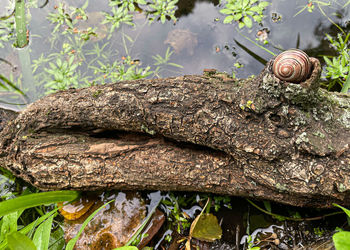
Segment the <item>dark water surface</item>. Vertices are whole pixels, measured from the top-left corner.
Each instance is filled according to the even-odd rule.
[[[307,51],[310,55],[319,57],[334,53],[325,39],[325,33],[334,35],[340,32],[328,18],[348,32],[350,28],[350,4],[343,8],[346,0],[331,1],[329,6],[320,5],[321,10],[316,3],[312,13],[305,10],[298,14],[301,9],[307,5],[307,1],[294,1],[280,0],[272,1],[264,12],[265,16],[260,24],[254,23],[251,29],[246,28],[238,29],[238,24],[223,24],[224,15],[218,13],[222,6],[216,1],[179,1],[176,13],[177,21],[167,20],[163,25],[160,21],[149,24],[145,13],[140,11],[134,11],[134,27],[122,23],[109,37],[110,24],[100,24],[104,18],[102,12],[112,12],[107,1],[90,1],[86,10],[88,21],[78,20],[76,27],[81,31],[88,27],[96,28],[97,37],[93,37],[85,42],[70,34],[60,35],[67,26],[63,25],[56,33],[52,33],[55,26],[47,18],[50,13],[58,13],[57,8],[61,2],[69,13],[69,6],[82,7],[85,1],[50,1],[42,8],[30,8],[28,13],[29,21],[29,34],[30,44],[26,60],[18,56],[18,50],[12,47],[13,39],[8,42],[2,42],[3,48],[0,48],[0,57],[13,65],[0,62],[0,73],[10,79],[28,94],[31,102],[47,93],[55,90],[45,84],[55,77],[43,70],[50,67],[50,63],[56,64],[57,58],[66,59],[70,50],[75,56],[74,63],[80,63],[75,71],[78,76],[76,85],[66,87],[79,87],[111,82],[111,78],[102,79],[102,72],[96,73],[95,69],[100,67],[99,61],[103,64],[118,62],[123,63],[123,58],[130,56],[130,60],[135,60],[141,70],[149,66],[151,71],[155,70],[157,66],[153,57],[157,55],[164,56],[168,48],[173,52],[169,61],[184,67],[180,68],[169,65],[161,67],[161,71],[148,77],[166,77],[190,74],[201,74],[204,68],[213,68],[230,74],[235,73],[237,77],[242,78],[258,74],[264,66],[261,60],[269,60],[272,55],[246,39],[248,38],[276,54],[283,50],[296,47]],[[7,3],[10,0],[0,0],[0,16],[9,15],[13,9],[12,5]],[[24,101],[2,90],[0,97],[0,101],[19,103]],[[268,31],[265,45],[257,39],[257,33],[262,30]],[[103,48],[101,54],[96,54],[96,47]],[[242,67],[238,68],[233,65],[238,62]],[[41,57],[42,63],[35,62]]]

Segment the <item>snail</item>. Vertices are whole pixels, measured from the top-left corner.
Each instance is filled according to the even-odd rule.
[[[281,80],[294,83],[298,83],[303,81],[309,76],[312,66],[309,56],[303,51],[298,49],[291,49],[286,51],[285,51],[278,55],[275,59],[272,68],[274,75]]]

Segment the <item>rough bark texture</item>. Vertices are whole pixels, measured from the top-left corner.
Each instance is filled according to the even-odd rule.
[[[257,78],[242,80],[231,79],[224,74],[214,74],[199,76],[188,76],[166,79],[129,81],[77,90],[72,89],[47,96],[30,105],[5,127],[0,133],[0,164],[40,189],[76,189],[81,190],[112,189],[146,189],[199,191],[268,199],[293,205],[304,206],[330,207],[333,202],[344,205],[350,205],[349,193],[350,185],[350,95],[331,93],[319,88],[320,66],[318,60],[312,60],[314,65],[312,75],[302,84],[285,83],[275,78],[271,72],[271,61]]]

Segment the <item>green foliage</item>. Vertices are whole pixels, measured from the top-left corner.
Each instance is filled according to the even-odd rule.
[[[350,232],[345,231],[341,231],[336,233],[332,236],[334,245],[337,250],[349,250],[350,248]]]
[[[161,77],[161,73],[166,70],[169,71],[169,67],[175,67],[180,68],[183,66],[170,62],[170,58],[173,53],[169,47],[164,57],[157,55],[153,57],[155,70],[151,70],[151,66],[142,67],[140,61],[134,61],[129,53],[129,47],[133,45],[134,41],[123,32],[122,37],[125,51],[123,60],[118,59],[116,60],[111,59],[114,55],[118,55],[120,51],[113,51],[114,42],[93,43],[93,48],[90,46],[83,47],[89,42],[92,37],[97,37],[96,30],[100,30],[101,26],[90,27],[86,27],[85,23],[88,18],[89,13],[85,11],[89,3],[87,0],[81,8],[71,6],[66,3],[58,3],[53,12],[48,14],[47,19],[55,25],[50,37],[53,53],[47,54],[42,53],[39,57],[32,60],[32,73],[37,90],[43,89],[46,94],[65,89],[85,87],[97,84],[109,83],[124,80],[130,80],[144,78],[153,75],[157,77]],[[159,19],[163,22],[168,18],[175,20],[174,12],[175,14],[177,0],[171,0],[162,1],[154,0],[150,1],[142,0],[130,0],[124,1],[117,0],[110,1],[111,13],[104,13],[104,19],[99,23],[98,18],[96,25],[101,25],[105,24],[109,25],[109,34],[107,37],[108,41],[116,29],[119,29],[122,23],[134,26],[133,19],[133,12],[143,7],[148,16],[150,22]],[[0,87],[2,91],[15,92],[22,94],[28,90],[21,87],[24,83],[21,82],[21,77],[17,78],[15,83],[10,79],[0,75]],[[0,25],[6,25],[8,33],[13,29],[13,18],[9,18],[7,22],[0,22]],[[9,37],[0,28],[0,40],[8,41]],[[29,0],[26,7],[38,5]],[[125,38],[132,43],[129,46],[125,42]],[[62,46],[61,49],[55,48],[57,45]],[[17,99],[21,97],[14,95]],[[27,102],[22,100],[17,102]],[[85,59],[89,56],[89,60]]]
[[[250,250],[259,250],[260,248],[261,247],[254,246],[254,244],[255,246],[254,241],[251,235],[248,235],[247,240],[247,245],[248,243],[247,249]]]
[[[324,72],[324,78],[328,81],[327,86],[328,90],[335,88],[333,87],[341,86],[341,92],[347,92],[350,87],[350,83],[348,77],[350,73],[350,49],[349,47],[350,43],[349,39],[350,33],[343,38],[342,34],[338,34],[336,39],[327,34],[326,35],[331,45],[338,55],[331,57],[323,56],[326,63],[326,66]]]
[[[76,69],[80,64],[73,60],[76,58],[73,54],[70,54],[68,59],[63,61],[59,58],[57,58],[56,63],[49,62],[50,68],[45,70],[51,77],[51,81],[49,81],[44,85],[48,90],[46,94],[54,92],[58,90],[64,90],[70,88],[68,87],[72,87],[79,88],[78,78],[78,74],[76,73]]]
[[[176,228],[177,232],[180,233],[184,230],[190,227],[191,224],[186,216],[182,211],[182,208],[186,206],[187,205],[185,196],[176,196],[172,193],[169,193],[169,196],[162,200],[162,205],[164,205],[166,209],[166,211],[170,211],[170,213],[167,218],[174,228]]]
[[[62,29],[62,34],[66,34],[69,33],[71,34],[75,32],[75,26],[80,19],[85,20],[87,19],[87,14],[86,16],[85,9],[86,9],[88,5],[88,1],[86,1],[84,5],[80,8],[68,7],[63,3],[59,3],[56,9],[57,13],[49,13],[47,17],[47,18],[51,23],[56,24],[56,25],[53,30],[53,34],[61,29]]]
[[[41,216],[34,221],[26,225],[20,225],[21,218],[24,216],[23,211],[28,208],[39,206],[45,204],[50,204],[62,201],[70,201],[75,199],[79,196],[79,192],[73,191],[51,191],[53,192],[36,193],[18,196],[18,197],[0,202],[0,217],[2,217],[0,221],[0,249],[3,249],[7,247],[10,249],[30,249],[45,250],[49,248],[52,227],[53,219],[57,214],[57,208],[48,213],[39,209],[35,210],[41,213]],[[61,234],[57,237],[62,237],[63,232],[61,230]]]
[[[0,217],[20,210],[41,205],[46,204],[54,203],[64,201],[70,201],[75,199],[79,197],[79,192],[73,191],[50,191],[52,192],[47,192],[31,194],[25,195],[8,200],[0,202]]]
[[[12,250],[35,250],[37,249],[35,245],[31,239],[25,235],[17,231],[7,235],[7,239],[8,247]]]
[[[210,213],[204,213],[199,216],[194,227],[193,226],[192,236],[191,234],[192,237],[200,240],[212,242],[216,240],[221,238],[222,234],[222,230],[218,222],[217,217]]]
[[[106,12],[104,12],[105,19],[102,22],[102,24],[111,24],[109,39],[116,28],[119,28],[122,23],[127,24],[131,26],[134,26],[133,19],[133,17],[129,12],[127,8],[123,8],[124,4],[120,7],[115,7],[112,1],[110,3],[112,15]]]
[[[132,12],[136,10],[135,7],[136,4],[141,5],[145,5],[148,3],[144,0],[111,0],[110,2],[110,6],[118,6],[119,8],[126,9]]]
[[[6,43],[14,40],[14,36],[15,32],[14,33],[15,28],[14,21],[15,20],[14,16],[9,16],[4,20],[0,20],[0,48],[4,48],[4,47]]]
[[[232,21],[238,22],[238,26],[240,29],[244,27],[251,28],[253,24],[253,20],[258,23],[262,22],[263,14],[263,10],[270,4],[266,1],[252,0],[227,0],[223,9],[220,10],[221,13],[227,15],[223,22],[226,23],[232,23]]]
[[[162,23],[165,23],[167,17],[174,21],[176,21],[175,12],[177,8],[176,5],[178,1],[179,0],[152,0],[149,5],[151,9],[149,12],[149,18],[150,22],[154,22],[153,21],[158,19],[159,18]]]
[[[170,66],[179,68],[183,68],[183,66],[175,63],[169,62],[170,60],[171,55],[175,52],[174,51],[170,51],[170,47],[168,47],[164,56],[165,57],[163,57],[158,54],[152,57],[155,61],[154,65],[157,66],[153,73],[154,73],[155,76],[160,77],[160,75],[165,69],[166,71],[167,66]]]
[[[0,75],[0,88],[5,89],[3,90],[9,91],[16,92],[22,95],[25,95],[12,81],[8,79],[4,76],[1,73]]]
[[[55,217],[51,216],[50,217],[37,227],[37,228],[33,237],[33,241],[35,245],[38,250],[44,250],[48,249],[50,240],[50,236],[53,219]]]
[[[129,56],[122,62],[116,61],[111,64],[107,63],[104,63],[99,60],[97,62],[99,65],[99,67],[91,66],[92,69],[94,69],[94,74],[100,77],[95,78],[94,82],[98,82],[103,84],[107,83],[111,83],[123,80],[132,80],[144,78],[150,75],[150,67],[142,68],[138,67],[138,65],[134,63]]]

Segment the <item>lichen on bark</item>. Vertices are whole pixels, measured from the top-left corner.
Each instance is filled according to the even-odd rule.
[[[305,82],[294,84],[281,81],[271,73],[271,60],[258,77],[243,80],[233,79],[221,73],[163,79],[128,81],[76,90],[72,89],[47,96],[30,105],[0,131],[0,163],[20,177],[42,189],[71,189],[88,190],[120,188],[201,191],[268,199],[295,205],[329,207],[334,202],[350,206],[349,192],[350,188],[350,162],[349,145],[350,139],[349,116],[350,98],[343,94],[330,93],[319,88],[320,64],[313,59],[314,66],[311,75]]]

